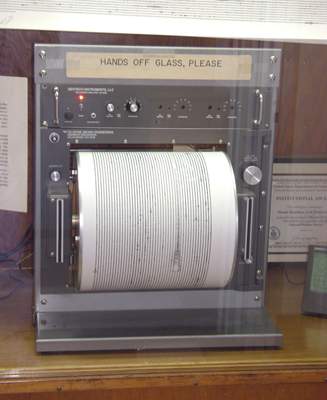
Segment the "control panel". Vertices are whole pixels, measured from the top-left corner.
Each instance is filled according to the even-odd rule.
[[[66,85],[57,86],[49,85],[42,85],[41,90],[42,100],[41,119],[40,124],[44,127],[76,128],[83,127],[101,128],[106,127],[132,127],[141,126],[145,128],[226,128],[239,127],[252,129],[259,105],[258,100],[254,92],[249,97],[249,91],[236,90],[230,87],[182,87],[176,91],[176,87],[150,86],[89,86],[77,87]],[[269,91],[265,95],[265,103],[268,108],[271,101]]]

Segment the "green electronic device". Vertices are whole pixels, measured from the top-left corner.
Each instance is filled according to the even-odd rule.
[[[306,313],[323,314],[327,314],[327,247],[310,245],[309,248],[309,253],[307,267],[306,278],[303,297],[302,307],[302,311]]]

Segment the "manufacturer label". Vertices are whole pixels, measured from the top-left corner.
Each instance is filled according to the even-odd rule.
[[[110,130],[95,130],[97,131],[89,130],[68,130],[63,132],[67,134],[67,139],[94,139],[99,135],[105,135],[110,134],[110,135],[114,134],[114,131]]]

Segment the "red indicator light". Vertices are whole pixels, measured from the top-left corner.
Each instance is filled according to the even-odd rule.
[[[81,102],[84,98],[84,96],[83,95],[79,95],[79,99]]]

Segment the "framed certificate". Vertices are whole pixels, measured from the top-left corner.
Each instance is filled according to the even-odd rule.
[[[272,188],[268,256],[268,262],[307,262],[309,245],[327,246],[327,162],[304,163],[275,163],[273,169]]]

